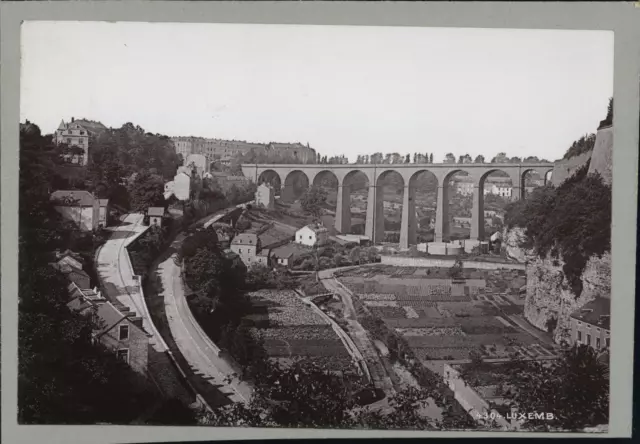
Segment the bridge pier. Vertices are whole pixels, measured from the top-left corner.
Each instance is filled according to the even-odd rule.
[[[484,241],[484,192],[482,184],[474,184],[473,195],[473,201],[471,222],[470,239]]]
[[[384,240],[384,217],[383,194],[383,186],[378,186],[370,185],[368,190],[367,209],[365,229],[365,235],[370,239],[372,243],[378,243]]]
[[[282,189],[281,196],[281,200],[284,202],[288,202],[286,203],[292,202],[295,200],[294,189],[293,185],[284,185],[286,186],[280,188]]]
[[[337,231],[343,234],[349,233],[351,230],[351,192],[350,185],[339,185],[338,187],[336,208],[335,223],[335,227]]]
[[[401,227],[399,245],[401,249],[408,249],[410,245],[415,245],[417,240],[416,238],[417,231],[415,199],[415,188],[406,185],[404,188]]]
[[[448,239],[449,235],[448,193],[448,184],[440,182],[438,185],[437,199],[436,204],[435,237],[435,242],[443,242]]]

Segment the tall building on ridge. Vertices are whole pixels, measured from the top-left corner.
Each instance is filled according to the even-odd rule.
[[[70,122],[66,123],[63,119],[55,133],[54,140],[56,144],[66,144],[70,151],[62,156],[70,163],[81,165],[88,165],[90,146],[92,139],[107,129],[102,123],[84,119],[76,119],[72,117]]]

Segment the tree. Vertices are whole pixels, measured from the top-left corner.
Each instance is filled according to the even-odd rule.
[[[448,273],[449,277],[453,279],[456,279],[462,277],[463,273],[463,265],[462,261],[458,258],[455,262],[453,266],[449,268]]]
[[[537,156],[529,156],[523,159],[523,163],[537,163],[541,162],[538,158]]]
[[[430,154],[429,163],[432,164],[433,162],[433,153]]]
[[[485,163],[485,159],[483,155],[479,155],[475,158],[474,163]]]
[[[409,164],[411,159],[410,158],[410,154],[406,154],[404,162],[405,164]]]
[[[323,206],[326,202],[327,196],[327,192],[322,188],[315,186],[311,186],[307,191],[301,198],[301,205],[303,209],[306,213],[311,214],[315,219],[319,219],[322,213]]]
[[[499,152],[491,161],[491,163],[508,163],[509,161],[508,156],[507,158],[506,153],[502,152]]]
[[[145,212],[150,207],[165,207],[164,192],[164,182],[162,177],[144,171],[137,175],[135,179],[129,188],[129,193],[131,201],[131,208],[136,211]]]
[[[510,386],[515,405],[523,411],[553,412],[554,419],[528,419],[523,426],[528,429],[544,431],[558,428],[569,431],[578,431],[590,426],[609,424],[609,371],[608,362],[604,360],[591,348],[585,345],[576,345],[564,352],[559,361],[527,361],[517,358],[510,364]]]
[[[443,163],[456,163],[455,156],[451,153],[447,153],[445,157],[445,162]]]
[[[154,389],[141,377],[100,343],[94,341],[93,332],[103,327],[97,320],[69,309],[68,281],[63,274],[49,265],[55,256],[53,251],[69,246],[76,233],[72,226],[65,222],[49,200],[49,192],[60,179],[57,168],[62,163],[50,136],[43,136],[36,125],[28,125],[20,130],[19,213],[20,223],[18,261],[18,308],[18,421],[23,424],[87,424],[104,423],[125,424],[140,423],[142,415],[160,401]],[[108,400],[114,399],[120,402],[116,408]]]

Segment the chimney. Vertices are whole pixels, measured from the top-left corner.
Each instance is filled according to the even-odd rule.
[[[130,318],[130,321],[136,326],[140,328],[143,328],[143,321],[142,317],[132,317],[134,318]]]
[[[71,117],[71,122],[74,122],[75,118],[74,120],[74,117]]]

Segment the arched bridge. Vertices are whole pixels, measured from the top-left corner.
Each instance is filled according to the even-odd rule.
[[[448,199],[448,183],[456,173],[465,172],[473,185],[473,205],[471,223],[471,239],[484,240],[484,182],[491,173],[501,171],[508,175],[512,184],[512,200],[523,199],[525,189],[524,182],[527,172],[536,172],[546,181],[549,172],[553,170],[553,163],[511,164],[443,164],[266,164],[242,164],[242,170],[244,175],[257,183],[263,182],[268,175],[276,176],[282,187],[282,198],[286,200],[293,194],[293,185],[297,177],[305,178],[309,186],[316,184],[329,174],[337,178],[338,188],[335,224],[337,230],[343,233],[348,232],[351,226],[350,196],[352,179],[359,172],[365,175],[368,181],[368,194],[365,233],[374,242],[380,242],[384,237],[384,211],[382,187],[386,176],[393,172],[400,174],[404,185],[400,239],[400,247],[405,248],[417,242],[416,202],[415,197],[417,178],[420,173],[429,172],[435,176],[438,184],[435,229],[435,241],[448,240],[449,230]]]

